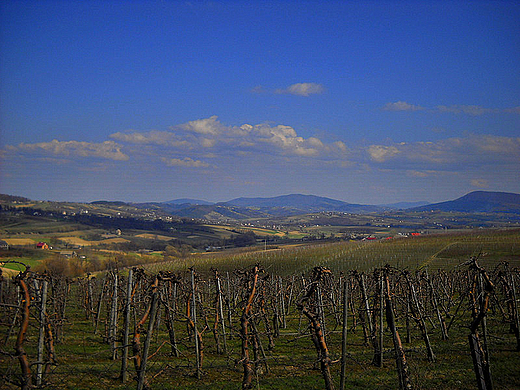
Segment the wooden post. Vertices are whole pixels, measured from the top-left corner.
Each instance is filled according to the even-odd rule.
[[[48,284],[47,280],[43,280],[40,296],[40,320],[39,333],[37,355],[37,361],[36,384],[37,386],[41,386],[42,382],[43,370],[43,363],[44,345],[45,331],[46,309],[47,290]]]
[[[427,270],[426,271],[426,279],[428,283],[431,292],[432,302],[436,311],[437,316],[441,329],[441,334],[442,340],[446,340],[448,339],[448,335],[446,326],[446,322],[442,316],[439,306],[437,298],[437,294],[433,286],[433,284],[430,278],[429,277]]]
[[[281,301],[281,312],[282,326],[285,330],[287,327],[286,321],[285,304],[285,297],[283,285],[283,281],[281,276],[279,276],[279,282]]]
[[[171,348],[171,354],[176,357],[179,357],[179,351],[177,347],[177,343],[176,338],[174,324],[176,316],[177,304],[177,287],[178,281],[175,279],[173,280],[169,279],[167,285],[165,310],[166,312],[166,325],[168,330]],[[170,291],[171,293],[171,307],[170,304]]]
[[[323,304],[322,293],[319,283],[318,283],[316,287],[317,302],[317,306],[318,320],[320,321],[324,339],[325,339],[325,342],[327,338],[327,334],[325,321],[325,317]]]
[[[484,316],[481,321],[483,340],[483,348],[484,356],[486,363],[486,368],[488,372],[486,377],[488,388],[492,390],[492,380],[490,359],[488,339],[487,322],[487,316]],[[482,292],[479,294],[480,298],[480,303],[482,307],[484,298],[483,294],[484,288],[483,276],[481,272],[479,275],[479,290]]]
[[[201,365],[202,363],[200,354],[201,350],[201,346],[199,342],[199,334],[197,328],[196,300],[195,279],[195,273],[193,268],[190,268],[191,274],[192,301],[192,305],[191,314],[192,324],[195,338],[196,360],[196,373],[197,379],[200,379],[202,374]]]
[[[88,308],[87,306],[88,314],[88,319],[92,319],[93,309],[93,297],[92,280],[90,276],[90,273],[87,273],[87,284],[88,304]]]
[[[157,285],[152,294],[151,306],[150,310],[149,321],[147,330],[147,334],[144,345],[141,363],[138,373],[138,381],[137,390],[142,390],[145,388],[147,388],[145,380],[146,368],[149,350],[154,326],[157,312],[158,302],[158,296]]]
[[[379,340],[379,353],[380,354],[379,361],[379,366],[382,367],[384,359],[383,345],[384,329],[384,281],[383,274],[381,271],[379,274],[379,283],[380,289],[379,296],[380,300],[379,301],[380,307]]]
[[[101,285],[101,289],[98,302],[96,314],[95,319],[95,327],[94,334],[97,334],[98,332],[99,318],[100,320],[104,292],[106,283],[108,283],[108,278],[105,278],[102,283]]]
[[[513,301],[513,322],[515,323],[514,327],[516,330],[515,329],[515,334],[517,341],[516,351],[520,351],[520,319],[518,313],[516,290],[514,276],[511,272],[510,276],[511,280],[512,297]]]
[[[29,315],[30,297],[29,290],[24,280],[30,267],[27,266],[25,271],[18,274],[14,280],[20,288],[21,292],[22,312],[22,317],[18,334],[15,346],[16,355],[20,364],[22,374],[20,386],[21,390],[28,390],[31,386],[31,372],[26,352],[23,346],[29,323]]]
[[[242,340],[241,357],[241,361],[243,368],[242,390],[252,389],[253,370],[249,356],[249,337],[250,339],[248,328],[253,301],[255,297],[257,286],[259,270],[259,266],[254,266],[253,270],[245,273],[245,283],[247,287],[246,295],[247,294],[244,305],[240,322],[241,324],[240,332]]]
[[[395,353],[396,366],[399,380],[399,388],[402,390],[411,390],[412,386],[409,377],[409,372],[404,350],[401,341],[397,328],[395,320],[395,316],[391,294],[389,276],[389,266],[385,267],[384,274],[386,289],[385,297],[386,303],[386,317],[388,325],[392,333]]]
[[[233,337],[232,315],[231,298],[232,300],[231,285],[229,272],[226,272],[227,280],[227,297],[226,301],[227,309],[227,313],[229,328],[229,339],[231,340]]]
[[[318,311],[317,313],[318,308],[311,309],[306,306],[311,297],[316,295],[318,285],[325,275],[331,275],[331,271],[322,267],[315,267],[313,270],[313,281],[308,285],[306,293],[299,301],[297,305],[298,309],[307,317],[310,323],[311,337],[316,348],[320,364],[320,368],[325,384],[326,390],[334,390],[334,385],[330,370],[331,361],[329,352],[319,318]]]
[[[347,330],[348,308],[348,280],[346,277],[343,281],[343,312],[342,335],[342,347],[341,364],[340,385],[339,390],[345,390],[346,370],[347,346]]]
[[[123,383],[126,382],[128,376],[127,367],[128,361],[129,333],[131,308],[132,292],[132,285],[133,271],[131,268],[128,275],[126,297],[124,325],[123,346],[123,351],[121,373],[120,377]]]
[[[420,306],[419,305],[414,287],[414,286],[410,281],[410,285],[412,296],[412,308],[415,306],[416,313],[415,311],[416,320],[419,325],[426,346],[428,359],[430,362],[434,362],[436,359],[432,349],[431,345],[424,320],[424,317],[420,310]]]
[[[223,350],[224,354],[227,354],[226,328],[225,324],[223,307],[223,303],[220,278],[217,274],[216,283],[216,285],[218,297],[218,308],[220,316],[220,320],[222,329],[223,341]]]
[[[112,304],[111,307],[110,319],[109,336],[109,340],[111,344],[112,360],[117,360],[117,328],[118,306],[118,271],[114,272]]]
[[[488,309],[490,295],[493,291],[494,287],[486,271],[477,264],[476,257],[472,257],[469,262],[470,264],[470,270],[475,270],[479,273],[474,277],[472,287],[470,290],[470,295],[473,303],[472,322],[470,326],[469,343],[475,371],[477,383],[479,390],[492,390],[493,387],[491,377],[491,373],[486,351],[482,349],[478,332],[478,328],[485,317]],[[479,275],[484,278],[484,284],[481,298],[477,301],[477,290]]]

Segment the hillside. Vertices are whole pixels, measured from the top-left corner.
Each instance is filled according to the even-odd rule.
[[[407,211],[428,211],[432,210],[439,211],[449,211],[471,213],[520,213],[520,194],[499,192],[476,191],[467,194],[455,200],[437,203],[410,209]]]
[[[354,213],[362,214],[366,213],[382,211],[382,207],[366,205],[353,204],[333,199],[311,195],[293,194],[267,198],[236,198],[223,204],[228,205],[250,208],[257,208],[267,213],[277,215],[292,215],[326,211]]]
[[[165,202],[163,202],[167,204],[184,205],[188,204],[191,205],[210,205],[214,203],[202,200],[187,198],[180,198],[182,199],[177,199]]]

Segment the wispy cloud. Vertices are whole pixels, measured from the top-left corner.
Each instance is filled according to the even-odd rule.
[[[250,92],[256,94],[274,94],[281,95],[279,94],[293,95],[298,96],[307,97],[311,95],[315,95],[324,93],[326,89],[322,84],[316,83],[296,83],[284,88],[269,89],[261,85],[258,85],[252,88],[251,88]]]
[[[308,96],[316,94],[321,94],[326,90],[322,84],[314,83],[297,83],[289,86],[287,88],[274,90],[276,94],[288,94],[307,97]]]
[[[185,167],[194,168],[206,168],[210,166],[209,164],[199,160],[194,160],[188,157],[182,158],[184,159],[172,158],[168,158],[162,157],[161,160],[162,161],[168,166],[172,167],[173,166]]]
[[[178,126],[184,130],[206,135],[216,135],[222,132],[223,127],[219,121],[217,116],[212,116],[209,118],[196,120],[187,122],[188,123]]]
[[[377,163],[393,163],[406,168],[412,163],[430,164],[434,166],[446,164],[457,164],[461,166],[465,164],[481,165],[483,164],[516,163],[520,162],[520,138],[495,136],[491,135],[473,135],[463,138],[450,138],[433,142],[398,143],[391,145],[370,145],[365,150],[369,159]]]
[[[398,101],[394,102],[390,102],[385,104],[381,109],[385,111],[425,111],[435,113],[440,113],[461,114],[473,116],[480,116],[486,114],[494,114],[507,113],[520,114],[520,107],[505,108],[505,109],[488,108],[477,105],[437,105],[436,107],[430,108],[402,101]]]
[[[402,101],[398,101],[396,102],[392,102],[385,104],[382,108],[383,110],[388,111],[417,111],[424,110],[424,108],[420,106],[412,104]]]
[[[348,153],[348,149],[344,142],[338,141],[331,143],[326,143],[316,137],[306,137],[299,136],[293,127],[285,125],[272,125],[264,123],[255,125],[245,124],[238,126],[228,126],[221,123],[216,116],[190,121],[180,125],[172,126],[169,132],[148,132],[114,133],[110,137],[124,143],[137,144],[160,145],[170,152],[191,150],[195,153],[203,150],[219,155],[227,155],[235,153],[242,154],[246,153],[275,154],[285,156],[316,157],[322,156],[344,156]]]
[[[183,148],[187,149],[193,147],[192,143],[186,139],[182,139],[172,132],[166,131],[159,131],[153,130],[146,132],[132,132],[128,133],[118,132],[114,133],[109,136],[110,138],[124,143],[139,144],[147,144],[169,146],[177,148]]]
[[[374,145],[370,145],[367,150],[368,155],[369,155],[371,160],[378,162],[383,162],[388,160],[401,153],[401,150],[394,146]]]
[[[17,146],[11,146],[9,150],[14,151],[26,152],[38,154],[49,154],[62,157],[95,157],[119,161],[126,161],[130,157],[121,151],[122,146],[113,141],[105,141],[101,143],[95,143],[75,141],[63,141],[53,140],[49,142],[35,143],[31,144],[27,143],[22,143]]]
[[[439,177],[440,173],[472,171],[477,173],[471,178],[475,187],[484,186],[485,182],[476,180],[482,178],[490,179],[480,172],[501,171],[514,172],[520,170],[520,137],[504,137],[492,135],[472,135],[441,139],[431,142],[384,142],[365,145],[345,140],[329,142],[320,137],[312,136],[304,137],[294,128],[288,125],[264,123],[231,126],[220,122],[216,115],[172,126],[168,131],[140,131],[117,132],[110,135],[110,140],[98,143],[75,141],[54,141],[37,143],[22,143],[16,146],[7,146],[0,154],[6,160],[15,161],[19,158],[36,156],[40,161],[56,164],[66,164],[80,160],[83,168],[106,162],[99,159],[121,161],[138,166],[143,163],[152,169],[163,166],[195,169],[205,176],[208,172],[247,169],[266,170],[283,162],[286,166],[308,167],[317,172],[321,170],[326,176],[332,169],[396,172],[410,178]]]

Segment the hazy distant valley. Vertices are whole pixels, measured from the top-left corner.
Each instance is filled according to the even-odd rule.
[[[380,206],[352,204],[328,198],[306,195],[291,195],[268,198],[238,198],[227,202],[213,203],[190,199],[183,199],[159,203],[128,203],[116,201],[97,201],[89,203],[80,203],[41,201],[6,195],[1,195],[0,238],[10,238],[29,233],[38,233],[48,237],[68,236],[71,231],[82,240],[69,239],[70,246],[99,246],[120,249],[131,249],[164,250],[167,245],[203,251],[209,248],[228,248],[259,245],[279,245],[322,240],[371,239],[405,236],[414,233],[429,233],[460,229],[520,227],[520,194],[489,192],[474,192],[452,201],[428,205],[406,204]]]

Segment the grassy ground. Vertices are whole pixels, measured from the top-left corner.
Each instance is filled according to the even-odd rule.
[[[211,331],[204,332],[204,353],[203,374],[200,380],[195,377],[193,342],[186,337],[185,323],[178,323],[181,356],[177,358],[169,355],[169,345],[163,343],[168,337],[163,324],[152,339],[151,351],[155,353],[148,364],[148,376],[153,389],[239,389],[242,377],[242,369],[240,363],[240,339],[236,336],[227,341],[228,355],[217,355]],[[58,363],[47,377],[49,389],[84,389],[101,388],[122,389],[135,387],[135,369],[129,360],[129,380],[123,384],[119,379],[121,360],[112,361],[108,344],[103,342],[103,326],[99,335],[94,334],[91,321],[85,320],[80,309],[71,307],[61,343],[55,345]],[[435,363],[428,362],[422,341],[418,331],[414,328],[412,342],[404,345],[410,369],[411,379],[415,389],[476,389],[472,363],[467,342],[467,318],[461,318],[452,328],[449,341],[441,341],[438,329],[430,329],[430,336],[437,359]],[[309,337],[305,331],[305,320],[300,327],[300,318],[296,310],[291,310],[287,322],[287,329],[282,329],[273,350],[267,352],[268,373],[263,364],[254,379],[254,389],[324,389],[323,380],[316,364],[316,353]],[[372,349],[364,344],[361,329],[359,325],[355,332],[349,331],[347,348],[348,352],[346,388],[383,389],[397,389],[398,383],[393,355],[391,336],[387,331],[384,336],[384,366],[380,368],[371,365]],[[520,382],[520,353],[514,350],[515,343],[505,324],[491,316],[488,320],[492,370],[495,389],[518,389]],[[327,339],[333,359],[339,359],[341,336],[339,329],[334,329],[334,319],[327,317],[330,332]],[[5,374],[15,376],[19,369],[16,360],[2,356],[0,363]],[[26,347],[30,361],[35,361],[35,345],[37,330],[31,326],[26,343]],[[332,374],[337,386],[339,382],[339,363],[332,366]],[[1,388],[12,389],[16,387],[0,381]],[[400,331],[404,334],[404,324],[400,323]],[[262,337],[265,346],[268,341]]]

